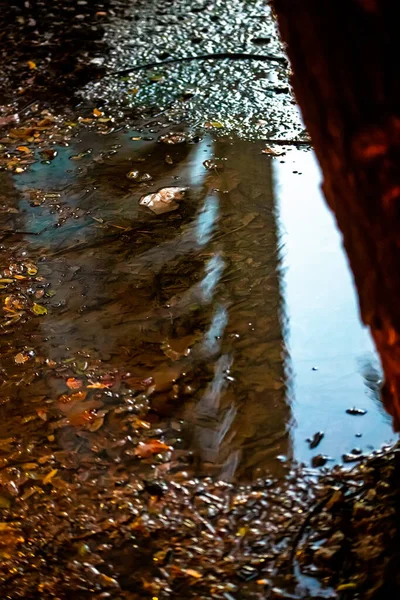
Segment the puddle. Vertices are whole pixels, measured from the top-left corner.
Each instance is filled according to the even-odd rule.
[[[379,370],[369,337],[359,322],[354,290],[335,226],[318,192],[319,174],[312,153],[293,150],[284,158],[272,160],[262,152],[264,144],[224,138],[214,141],[211,137],[173,145],[160,143],[154,134],[144,141],[142,132],[128,131],[104,137],[93,134],[58,149],[58,157],[49,165],[35,165],[22,177],[15,177],[13,227],[39,235],[27,235],[12,248],[13,254],[34,260],[46,282],[45,316],[12,326],[3,338],[14,353],[27,351],[59,364],[96,365],[119,376],[155,381],[150,400],[152,425],[167,433],[179,455],[189,456],[194,473],[215,475],[228,480],[251,480],[267,472],[277,474],[293,458],[309,463],[311,456],[323,452],[339,462],[343,453],[358,447],[365,451],[392,438],[390,423],[379,403],[377,388]],[[23,403],[33,395],[51,404],[62,391],[59,380],[41,375],[31,377],[24,393],[20,375],[33,369],[28,360],[25,366],[6,363],[5,392],[13,396],[17,386]],[[141,197],[174,186],[187,189],[173,211],[159,215],[139,203]],[[317,450],[310,451],[305,439],[320,430],[326,433]],[[368,410],[365,416],[350,416],[345,411],[353,405]],[[139,180],[126,175],[139,170]],[[65,444],[65,436],[58,434],[59,444]],[[10,237],[5,240],[10,253]]]
[[[287,327],[285,338],[288,349],[287,369],[290,377],[290,393],[294,422],[292,437],[295,457],[308,463],[311,456],[320,453],[328,455],[337,461],[354,448],[359,448],[366,452],[394,439],[390,418],[384,410],[379,398],[380,365],[369,334],[360,321],[356,294],[352,277],[333,216],[327,207],[320,191],[320,172],[313,153],[293,150],[281,161],[273,160],[274,186],[278,209],[283,248],[283,291]],[[304,440],[320,430],[325,434],[317,450],[309,450]],[[356,406],[368,411],[364,416],[353,416],[346,414],[346,409]]]

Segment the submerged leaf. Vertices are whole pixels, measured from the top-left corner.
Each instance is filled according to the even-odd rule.
[[[39,303],[34,303],[32,307],[32,311],[38,316],[46,315],[48,312],[47,308],[42,305],[38,304]]]
[[[142,196],[139,202],[140,205],[146,206],[156,214],[161,214],[173,211],[180,207],[176,201],[183,199],[185,191],[188,189],[184,187],[167,187],[159,190],[158,192]]]

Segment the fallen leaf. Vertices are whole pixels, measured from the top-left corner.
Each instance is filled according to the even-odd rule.
[[[147,207],[156,214],[161,214],[175,210],[180,207],[176,200],[182,200],[187,189],[183,187],[167,187],[159,190],[158,192],[146,195],[141,197],[139,204]]]
[[[96,117],[101,117],[103,115],[102,110],[101,112],[98,108],[94,108],[93,111],[93,115]]]
[[[50,483],[59,470],[57,469],[53,469],[43,478],[42,483],[46,485],[46,484]]]
[[[29,69],[34,70],[38,67],[37,66],[35,62],[31,60],[27,61],[27,63],[29,67]]]
[[[32,311],[38,316],[46,315],[48,312],[47,308],[39,304],[35,303],[34,303],[32,307]]]
[[[158,440],[151,439],[146,442],[139,442],[139,443],[135,450],[135,455],[141,458],[146,458],[151,456],[155,454],[163,453],[171,450],[172,448],[166,444]]]
[[[187,137],[184,133],[178,132],[169,132],[169,133],[162,135],[159,137],[159,141],[169,145],[173,145],[180,144],[186,142],[187,138]]]
[[[100,416],[96,418],[95,418],[94,422],[88,426],[89,431],[94,432],[98,430],[103,426],[104,422],[104,416]]]
[[[183,572],[192,577],[199,579],[203,577],[203,575],[197,571],[193,569],[185,569],[187,570],[183,570]]]
[[[31,150],[26,146],[18,146],[16,149],[20,152],[26,153],[27,154],[31,153]]]
[[[92,389],[104,389],[109,388],[113,385],[112,382],[108,383],[95,382],[86,386],[87,388]]]
[[[67,387],[72,390],[79,390],[82,386],[82,381],[78,379],[74,378],[68,378],[66,382]]]
[[[224,126],[221,122],[217,121],[208,121],[205,123],[205,127],[210,128],[223,128]]]
[[[285,155],[285,152],[281,150],[275,150],[269,147],[267,147],[262,150],[262,153],[268,155],[268,156],[277,157]]]
[[[20,365],[23,364],[29,360],[29,356],[25,354],[21,353],[18,353],[14,358],[15,363]]]

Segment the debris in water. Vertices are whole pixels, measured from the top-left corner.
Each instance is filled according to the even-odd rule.
[[[139,204],[147,207],[155,213],[160,214],[173,211],[179,208],[179,205],[176,201],[184,199],[184,192],[188,189],[183,187],[167,187],[159,190],[158,192],[146,195],[141,197]]]
[[[311,449],[313,449],[317,447],[322,440],[324,436],[324,433],[322,432],[316,432],[312,438],[308,438],[307,440],[309,443],[310,450]]]
[[[349,453],[342,455],[343,462],[347,463],[356,462],[362,460],[363,456],[362,454],[353,452],[351,453]]]
[[[14,358],[15,363],[19,365],[21,365],[28,361],[29,360],[29,356],[26,354],[22,353],[18,353]]]
[[[285,152],[281,150],[275,150],[269,147],[267,147],[262,150],[262,153],[272,157],[277,157],[285,155]]]
[[[205,127],[210,129],[213,128],[220,129],[218,128],[223,128],[224,126],[221,122],[217,121],[206,121],[204,125]]]
[[[145,442],[139,442],[139,443],[135,451],[135,455],[141,458],[147,458],[153,455],[163,453],[172,450],[172,448],[166,444],[158,440],[151,439]]]
[[[68,378],[66,382],[67,387],[72,390],[77,390],[81,388],[82,386],[82,381],[78,379],[74,378]]]
[[[46,315],[48,312],[47,308],[42,305],[38,304],[39,303],[34,303],[32,307],[32,310],[35,315],[40,316]]]
[[[316,468],[317,467],[321,467],[325,465],[329,460],[333,460],[328,456],[319,454],[319,455],[314,456],[311,461],[312,467]]]
[[[346,413],[352,415],[361,416],[366,414],[367,412],[367,410],[359,408],[354,407],[346,410]]]
[[[186,142],[187,138],[187,137],[184,133],[178,132],[169,132],[169,133],[162,135],[159,137],[159,141],[164,143],[166,144],[173,145],[180,144]]]

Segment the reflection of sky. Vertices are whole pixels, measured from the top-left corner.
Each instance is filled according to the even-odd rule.
[[[305,439],[319,430],[325,431],[325,438],[314,454],[321,452],[337,457],[355,447],[365,448],[367,444],[379,445],[392,437],[389,420],[382,412],[376,398],[365,385],[361,364],[376,364],[377,360],[369,334],[360,322],[354,287],[345,255],[340,245],[340,237],[319,190],[320,174],[313,154],[302,151],[292,151],[287,154],[284,162],[274,161],[275,185],[284,244],[284,294],[289,325],[288,341],[291,364],[294,378],[293,387],[294,401],[293,410],[297,425],[294,433],[295,453],[298,458],[308,460],[310,455]],[[344,412],[353,405],[368,409],[368,414],[363,417],[351,417]],[[354,436],[358,432],[364,433],[360,440]],[[299,171],[301,175],[292,172]]]

